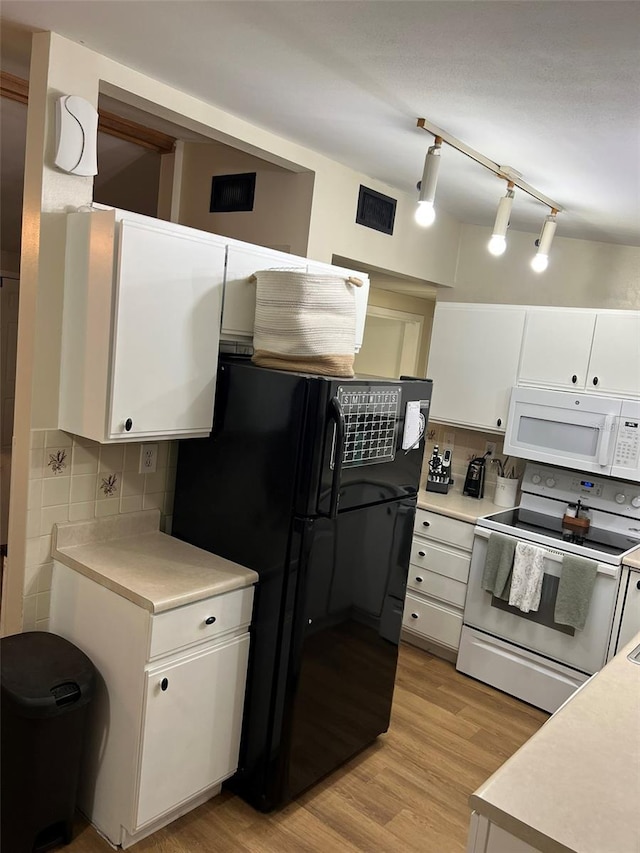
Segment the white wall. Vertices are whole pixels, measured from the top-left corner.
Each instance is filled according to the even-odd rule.
[[[313,192],[314,174],[307,172],[293,172],[277,165],[218,143],[184,143],[179,220],[183,225],[304,256],[307,252],[310,216]],[[256,184],[253,210],[224,213],[210,213],[210,201],[213,176],[256,172]]]
[[[452,283],[454,272],[459,226],[452,218],[440,215],[437,226],[427,234],[413,224],[413,199],[311,151],[250,124],[57,35],[39,32],[33,39],[26,146],[16,393],[9,529],[9,560],[5,567],[2,602],[2,633],[11,633],[25,628],[46,627],[51,574],[50,537],[53,523],[75,517],[77,512],[103,512],[106,505],[100,496],[100,473],[118,462],[94,448],[91,459],[84,459],[92,470],[85,476],[73,461],[86,455],[79,443],[57,432],[65,224],[65,212],[92,202],[93,179],[64,174],[52,166],[55,98],[70,91],[97,106],[100,92],[293,171],[305,170],[314,175],[314,195],[310,218],[308,257],[330,262],[334,254],[365,261],[374,266],[417,278]],[[395,233],[391,236],[354,224],[360,183],[398,199]],[[95,498],[78,501],[85,509],[72,509],[73,475],[96,477]],[[51,441],[71,459],[70,476],[51,475],[49,446]],[[120,496],[108,511],[124,512],[144,502],[145,487],[138,484],[134,493]],[[163,206],[169,171],[163,168]],[[83,482],[88,497],[93,483]]]
[[[502,257],[491,256],[486,248],[489,237],[489,229],[465,224],[461,229],[460,249],[454,289],[439,289],[438,299],[442,301],[528,304],[573,307],[640,309],[640,248],[559,237],[557,232],[551,248],[548,269],[539,275],[530,269],[530,259],[535,253],[534,241],[538,235],[509,231],[507,250]]]

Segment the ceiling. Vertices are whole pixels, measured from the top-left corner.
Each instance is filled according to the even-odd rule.
[[[230,0],[129,0],[125,3],[108,0],[2,0],[2,19],[27,29],[49,29],[307,147],[400,190],[414,194],[432,136],[415,125],[421,116],[495,162],[515,168],[531,186],[563,206],[556,235],[640,246],[640,2],[609,0],[367,0]],[[436,204],[463,222],[491,227],[505,184],[488,170],[446,145],[443,150]],[[536,234],[548,209],[517,191],[510,226]],[[29,42],[13,38],[11,51],[3,46],[2,67],[17,74],[22,60],[19,47]]]

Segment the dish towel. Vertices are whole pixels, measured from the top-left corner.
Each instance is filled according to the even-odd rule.
[[[482,585],[483,589],[504,600],[508,600],[511,574],[515,550],[515,540],[497,533],[490,533],[483,572]]]
[[[557,623],[571,626],[577,630],[583,630],[588,612],[597,574],[597,564],[590,560],[571,555],[564,555],[556,599],[554,617]]]
[[[516,545],[509,599],[509,605],[517,607],[523,612],[537,611],[539,606],[543,580],[545,551],[532,544],[520,541]]]

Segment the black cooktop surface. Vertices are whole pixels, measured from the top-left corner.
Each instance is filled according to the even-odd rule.
[[[587,535],[583,537],[562,529],[562,518],[552,516],[522,508],[515,508],[492,514],[485,518],[514,529],[532,532],[560,542],[564,541],[579,545],[613,555],[619,555],[640,544],[640,538],[635,538],[616,532],[591,526]]]

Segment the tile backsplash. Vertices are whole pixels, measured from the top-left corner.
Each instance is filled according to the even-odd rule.
[[[421,485],[424,489],[426,485],[428,470],[428,464],[434,445],[438,445],[441,452],[449,447],[452,451],[452,475],[456,486],[462,489],[468,465],[472,458],[483,455],[487,441],[495,443],[496,447],[495,457],[504,461],[506,458],[503,453],[503,436],[441,424],[429,424],[427,430],[427,437],[423,463]],[[488,464],[486,468],[485,492],[488,497],[492,495],[498,472],[496,465]],[[524,468],[524,460],[510,459],[508,467],[514,466],[517,474],[520,478]]]
[[[57,430],[34,430],[31,434],[31,460],[28,503],[23,630],[47,630],[53,562],[51,556],[51,537],[53,526],[56,522],[76,521],[149,509],[159,509],[161,513],[161,530],[170,531],[177,460],[177,441],[154,441],[158,446],[156,472],[147,474],[139,474],[140,443],[104,445]]]

